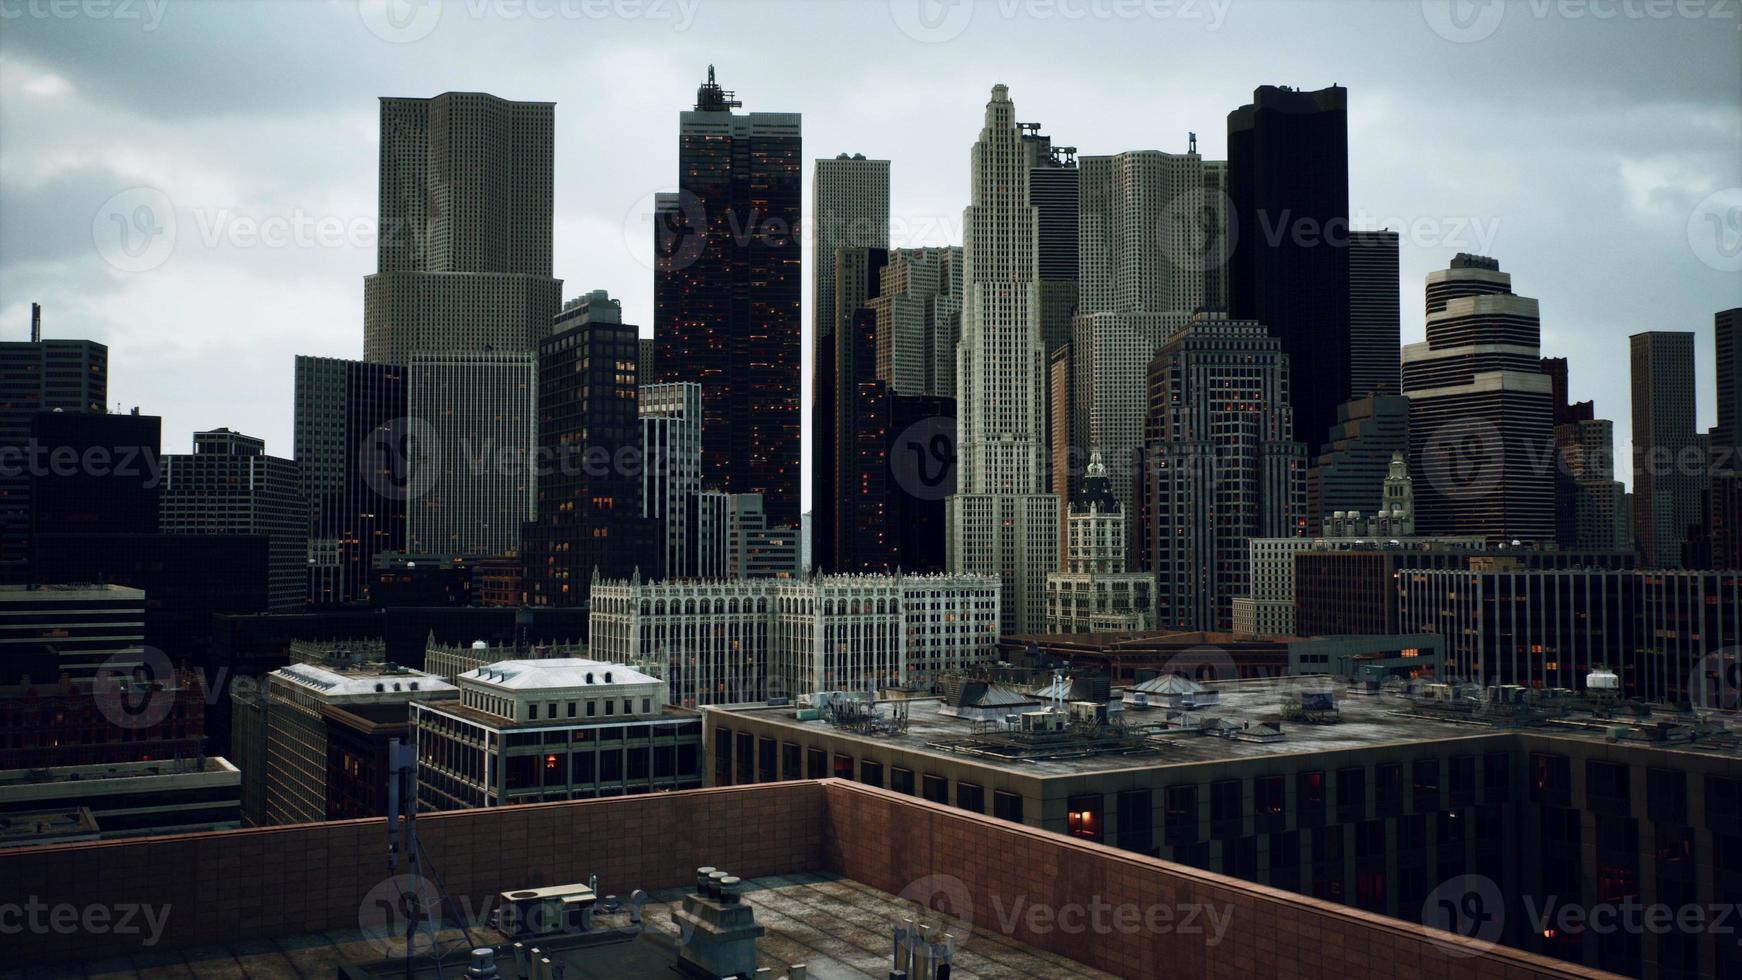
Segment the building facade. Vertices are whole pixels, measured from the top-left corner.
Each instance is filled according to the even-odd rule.
[[[1701,523],[1699,508],[1706,485],[1707,454],[1695,427],[1694,335],[1690,332],[1650,331],[1629,337],[1631,356],[1634,535],[1644,566],[1656,568],[1682,568],[1682,550],[1694,528]]]
[[[1079,493],[1072,501],[1067,514],[1067,563],[1064,571],[1047,575],[1048,633],[1124,632],[1154,629],[1154,577],[1146,572],[1128,572],[1128,515],[1114,494],[1100,454],[1092,452]]]
[[[266,455],[264,441],[225,429],[193,433],[193,455],[164,454],[160,526],[165,534],[232,534],[265,535],[269,538],[268,605],[273,611],[293,611],[305,607],[308,577],[309,509],[295,460]]]
[[[1349,234],[1348,254],[1349,286],[1350,398],[1357,399],[1373,395],[1394,395],[1399,392],[1400,328],[1401,308],[1399,266],[1399,234],[1389,230],[1352,230]]]
[[[535,514],[538,393],[538,357],[531,353],[486,353],[416,354],[407,370],[411,424],[408,433],[407,550],[414,554],[460,558],[518,554],[522,526]]]
[[[40,332],[40,308],[33,305],[33,333],[30,342],[0,342],[0,459],[10,465],[0,465],[0,575],[8,575],[7,581],[21,580],[22,572],[12,575],[8,570],[28,563],[31,516],[30,491],[32,482],[28,469],[20,465],[32,439],[32,416],[38,412],[104,413],[107,402],[108,349],[105,345],[87,340],[42,339]]]
[[[655,522],[659,541],[657,566],[646,569],[646,574],[675,578],[694,576],[688,519],[692,497],[702,491],[701,385],[693,383],[668,384],[645,384],[640,387],[638,405],[642,433],[641,516]]]

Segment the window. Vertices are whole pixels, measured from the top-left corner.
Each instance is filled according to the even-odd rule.
[[[796,780],[802,778],[803,774],[801,766],[801,747],[794,743],[783,742],[781,746],[781,779],[786,780]]]
[[[1403,785],[1401,763],[1383,763],[1375,766],[1375,807],[1376,817],[1395,816],[1402,814],[1404,807]]]
[[[855,779],[855,760],[850,756],[836,753],[833,757],[833,774],[835,778],[850,780]]]
[[[830,774],[827,753],[820,749],[811,748],[806,750],[806,777],[812,779],[828,778]]]
[[[994,793],[994,804],[993,815],[998,818],[1020,823],[1023,819],[1023,798],[1017,794],[997,789]]]
[[[1626,817],[1631,815],[1630,773],[1627,766],[1593,759],[1586,763],[1587,809],[1595,813],[1613,816]]]
[[[1510,754],[1503,752],[1486,753],[1483,758],[1483,802],[1491,804],[1510,802]]]
[[[1167,787],[1164,792],[1164,829],[1165,841],[1170,847],[1195,842],[1199,840],[1197,797],[1197,787],[1193,784],[1180,784]]]
[[[1548,753],[1534,753],[1530,756],[1531,770],[1531,800],[1540,804],[1564,807],[1571,806],[1570,759],[1563,755]]]
[[[571,762],[572,782],[578,784],[592,784],[595,780],[595,756],[591,751],[585,752],[576,752],[571,755]]]
[[[743,785],[754,782],[754,767],[756,760],[755,736],[747,732],[736,733],[734,784]]]
[[[623,753],[618,748],[599,752],[599,759],[600,781],[605,782],[620,782],[623,775]]]
[[[1686,785],[1686,773],[1682,771],[1652,768],[1647,770],[1647,793],[1648,815],[1653,822],[1682,825],[1687,824]]]
[[[567,718],[577,718],[577,702],[571,701],[567,703]]]
[[[726,786],[731,784],[732,769],[733,731],[727,728],[716,728],[713,749],[715,765],[714,779],[716,785]],[[592,706],[589,703],[589,714]]]
[[[776,764],[777,758],[777,749],[775,739],[763,737],[757,739],[757,782],[773,782],[777,780]]]
[[[1429,758],[1415,760],[1412,765],[1412,795],[1414,812],[1425,813],[1440,809],[1440,767],[1438,759]]]
[[[593,701],[588,701],[586,704],[585,716],[590,717],[594,717],[596,714],[597,702]]]
[[[898,767],[892,767],[891,774],[890,788],[895,791],[910,795],[914,793],[914,776],[911,770]]]
[[[1120,792],[1117,797],[1117,816],[1118,820],[1117,845],[1122,848],[1154,856],[1156,852],[1153,839],[1153,805],[1151,792],[1146,789],[1133,789]]]
[[[1298,825],[1304,827],[1313,827],[1322,826],[1325,821],[1325,775],[1323,771],[1308,771],[1297,774],[1297,799]]]
[[[883,765],[879,762],[871,760],[863,760],[860,765],[860,781],[866,784],[880,787],[884,785],[883,772]]]
[[[1237,837],[1243,835],[1244,825],[1243,787],[1240,780],[1223,780],[1211,783],[1211,814],[1212,834],[1219,838]]]
[[[967,782],[957,782],[957,800],[956,805],[960,808],[976,813],[984,813],[984,791],[981,786]]]
[[[1337,770],[1337,822],[1351,823],[1363,820],[1366,816],[1366,773],[1364,768],[1346,768]]]
[[[1476,787],[1475,760],[1474,756],[1452,756],[1448,764],[1449,805],[1454,808],[1473,806],[1476,801]]]
[[[539,716],[537,703],[532,703],[528,702],[528,720],[537,720]]]
[[[931,773],[925,773],[922,778],[922,794],[925,799],[934,803],[945,804],[949,803],[948,794],[948,781],[945,777]]]
[[[1070,797],[1067,802],[1067,830],[1070,835],[1076,838],[1100,841],[1102,832],[1102,797],[1098,794],[1087,794]]]

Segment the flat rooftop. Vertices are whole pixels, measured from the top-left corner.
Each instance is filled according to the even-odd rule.
[[[22,769],[0,770],[0,787],[70,783],[99,783],[104,780],[180,776],[216,773],[237,773],[237,769],[222,756],[207,756],[196,759],[128,762],[74,766],[60,766],[37,769]]]
[[[1311,675],[1204,683],[1219,694],[1219,703],[1193,709],[1126,707],[1116,714],[1128,732],[1144,735],[1137,751],[1070,754],[1068,747],[1045,758],[1007,757],[975,750],[972,740],[993,730],[994,724],[943,714],[944,700],[936,697],[879,703],[879,712],[887,718],[896,703],[907,705],[909,727],[900,734],[863,735],[825,720],[799,720],[797,706],[740,705],[712,708],[816,733],[843,736],[958,761],[966,760],[1030,776],[1068,776],[1224,761],[1320,753],[1519,732],[1607,742],[1610,729],[1625,723],[1576,713],[1570,719],[1515,726],[1433,716],[1400,693],[1354,694],[1344,681],[1325,675]],[[1742,757],[1742,741],[1735,729],[1742,719],[1732,718],[1727,734],[1691,742],[1626,741],[1632,746]],[[1283,720],[1283,705],[1298,704],[1302,692],[1332,692],[1342,721],[1330,725]],[[1273,741],[1254,741],[1200,734],[1198,724],[1217,718],[1228,728],[1280,723],[1283,737]],[[1694,716],[1665,709],[1639,721],[1694,725]],[[1112,697],[1117,702],[1123,690],[1115,688]]]

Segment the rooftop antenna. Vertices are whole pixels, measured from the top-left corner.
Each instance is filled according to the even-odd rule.
[[[32,302],[31,307],[31,332],[30,339],[32,343],[38,343],[41,339],[41,304],[36,302]]]
[[[387,830],[388,842],[388,865],[390,873],[397,873],[400,854],[406,855],[408,873],[414,882],[419,879],[421,866],[429,863],[417,835],[415,818],[418,806],[417,791],[417,757],[415,745],[391,738],[388,748],[389,769]],[[414,977],[413,961],[417,929],[430,910],[423,908],[423,898],[414,887],[399,897],[406,920],[405,949],[405,977],[410,980]],[[438,871],[430,864],[429,871],[438,895],[436,912],[438,916],[449,898]],[[436,973],[439,980],[441,952],[439,948],[436,922],[432,918],[428,920],[431,949],[436,958]],[[460,916],[460,923],[468,950],[476,947],[465,916]]]
[[[1194,132],[1188,132],[1189,142],[1189,152],[1194,154],[1197,153],[1197,134]]]

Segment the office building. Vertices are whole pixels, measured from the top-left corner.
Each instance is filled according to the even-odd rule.
[[[642,437],[641,516],[655,522],[659,541],[657,566],[644,569],[645,574],[681,579],[695,574],[691,566],[692,551],[688,516],[692,497],[702,491],[701,386],[693,383],[645,384],[640,387],[638,405]]]
[[[368,601],[376,555],[405,550],[411,431],[405,367],[299,354],[295,362],[294,454],[303,496],[308,503],[307,599],[315,607]]]
[[[734,565],[729,538],[732,503],[731,495],[709,490],[690,494],[685,501],[686,566],[689,578],[724,578],[733,576]]]
[[[1236,635],[1275,636],[1297,635],[1295,611],[1295,555],[1314,547],[1314,539],[1305,537],[1283,537],[1279,538],[1254,538],[1249,541],[1249,592],[1234,599],[1232,609],[1232,629]]]
[[[365,278],[365,361],[406,366],[415,355],[491,351],[506,353],[534,351],[547,332],[560,303],[561,281],[551,277],[555,104],[511,101],[480,93],[452,92],[431,98],[381,98],[377,272]]]
[[[418,752],[418,809],[435,811],[629,795],[696,787],[702,782],[700,721],[693,713],[667,710],[667,682],[622,665],[581,658],[502,661],[458,676],[459,700],[412,702],[411,716]]]
[[[1634,535],[1645,568],[1682,568],[1682,549],[1695,525],[1701,524],[1700,503],[1706,487],[1707,455],[1695,427],[1694,335],[1690,332],[1652,331],[1630,336],[1631,356]]]
[[[45,644],[43,656],[33,657],[8,639],[2,649],[7,675],[0,683],[0,769],[38,769],[197,757],[207,751],[204,710],[208,691],[195,672],[174,671],[170,676],[146,678],[121,665],[78,680],[64,673],[55,678],[56,656]],[[10,612],[1,601],[0,612]]]
[[[1350,231],[1348,245],[1349,297],[1350,398],[1359,399],[1372,395],[1395,395],[1399,392],[1400,330],[1401,312],[1398,233],[1390,230],[1366,231]]]
[[[656,200],[654,301],[657,379],[663,383],[696,382],[703,386],[704,483],[728,493],[762,493],[771,527],[797,527],[800,501],[801,219],[802,153],[799,113],[733,113],[742,103],[715,82],[711,66],[708,81],[698,88],[695,107],[679,117],[679,191]]]
[[[1428,274],[1426,290],[1426,341],[1405,346],[1402,358],[1402,388],[1410,403],[1410,459],[1416,483],[1418,528],[1425,535],[1483,536],[1528,542],[1552,541],[1555,531],[1554,403],[1551,377],[1541,371],[1538,301],[1513,294],[1510,276],[1491,258],[1460,253],[1447,269]]]
[[[0,771],[0,819],[48,810],[88,809],[98,840],[152,836],[167,836],[236,829],[241,826],[239,770],[222,757],[201,755],[186,758],[107,764]]]
[[[688,706],[756,701],[819,691],[895,687],[929,690],[945,676],[991,660],[998,639],[998,583],[981,576],[818,575],[809,578],[762,581],[728,580],[655,583],[636,580],[597,583],[589,636],[593,657],[642,666],[667,680],[673,704]]]
[[[611,577],[629,574],[640,563],[649,564],[649,574],[660,574],[655,521],[641,515],[643,468],[643,425],[638,412],[637,327],[604,319],[569,324],[559,317],[558,325],[540,347],[539,363],[535,517],[524,530],[521,554],[527,605],[585,606],[587,587],[596,569]]]
[[[1717,412],[1718,424],[1708,434],[1711,463],[1705,520],[1708,564],[1713,568],[1742,570],[1742,307],[1718,312],[1714,318]]]
[[[1047,575],[1047,632],[1058,633],[1123,632],[1154,629],[1154,575],[1127,571],[1129,522],[1126,512],[1114,494],[1100,453],[1091,453],[1079,494],[1071,501],[1067,513],[1067,558],[1065,570]]]
[[[1149,411],[1142,469],[1144,555],[1156,578],[1157,627],[1178,630],[1230,630],[1234,597],[1248,593],[1248,539],[1298,536],[1306,532],[1305,447],[1291,439],[1290,364],[1278,340],[1255,322],[1208,317],[1196,319],[1158,351],[1148,371]]]
[[[1058,568],[1061,499],[1046,491],[1046,349],[1042,346],[1038,241],[1040,215],[1029,194],[1030,151],[1004,84],[994,86],[972,157],[972,199],[964,214],[964,304],[958,356],[958,492],[947,500],[947,566],[952,573],[996,575],[1003,583],[1003,631],[1033,631],[1045,620],[1045,574]]]
[[[1231,318],[1259,321],[1278,339],[1296,377],[1313,381],[1291,390],[1295,438],[1316,453],[1336,420],[1336,406],[1366,392],[1353,391],[1354,354],[1351,330],[1351,250],[1347,243],[1349,208],[1347,89],[1335,85],[1314,92],[1267,85],[1255,90],[1252,102],[1228,114],[1227,195],[1235,226],[1228,231],[1233,244],[1228,269]]]
[[[265,535],[268,539],[269,561],[268,603],[275,612],[301,609],[306,602],[309,511],[295,460],[266,455],[264,441],[225,429],[194,433],[192,455],[164,454],[160,526],[165,534],[226,534]]]
[[[899,395],[953,397],[955,390],[955,344],[959,340],[963,262],[961,246],[891,250],[876,292],[869,301],[875,312],[875,377]]]
[[[409,740],[409,709],[412,701],[437,703],[459,697],[457,689],[434,675],[388,663],[314,665],[299,662],[272,672],[264,681],[265,757],[260,771],[243,771],[244,784],[261,783],[264,807],[259,824],[292,824],[386,816],[389,778],[388,745],[391,740]]]
[[[772,526],[760,494],[729,494],[726,502],[727,574],[734,578],[791,578],[798,572],[798,526]],[[698,567],[704,567],[707,562],[698,562]]]
[[[1048,352],[1068,340],[1072,315],[1078,304],[1080,176],[1075,147],[1055,145],[1051,137],[1042,133],[1040,123],[1016,123],[1027,165],[1026,202],[1034,211],[1036,222],[1033,242],[1041,349]]]
[[[51,585],[0,586],[0,656],[8,664],[22,664],[39,653],[52,655],[53,667],[39,668],[33,679],[41,684],[53,684],[62,674],[79,681],[95,680],[101,672],[128,671],[143,663],[146,594],[138,589],[112,584],[59,584]]]
[[[866,489],[855,485],[862,428],[876,421],[865,418],[860,396],[862,386],[876,383],[876,310],[867,304],[879,294],[889,254],[887,249],[843,246],[833,252],[834,270],[831,283],[836,311],[831,328],[831,362],[827,388],[830,432],[818,440],[829,455],[814,457],[813,466],[828,466],[832,472],[825,481],[813,483],[813,493],[825,494],[813,500],[823,513],[818,524],[826,537],[823,548],[812,558],[825,573],[855,568],[861,559],[854,552],[857,519],[852,502]]]
[[[34,414],[31,423],[31,458],[26,464],[30,477],[31,522],[36,556],[33,581],[66,581],[48,577],[41,562],[49,552],[45,535],[114,533],[147,534],[158,531],[164,465],[160,455],[161,418],[128,414],[47,411]],[[84,460],[107,460],[106,466],[84,466]]]
[[[1336,511],[1372,514],[1381,508],[1383,481],[1395,455],[1409,452],[1409,399],[1395,394],[1371,394],[1338,406],[1338,420],[1307,476],[1307,510],[1310,527],[1316,528]]]
[[[18,580],[29,557],[31,472],[27,465],[34,417],[36,412],[103,413],[107,400],[108,349],[105,345],[87,340],[45,339],[41,337],[40,306],[34,303],[31,340],[0,342],[0,574]]]
[[[521,528],[535,513],[538,392],[538,356],[531,353],[482,353],[417,354],[407,370],[411,428],[408,444],[407,552],[448,558],[480,557],[519,553]]]

